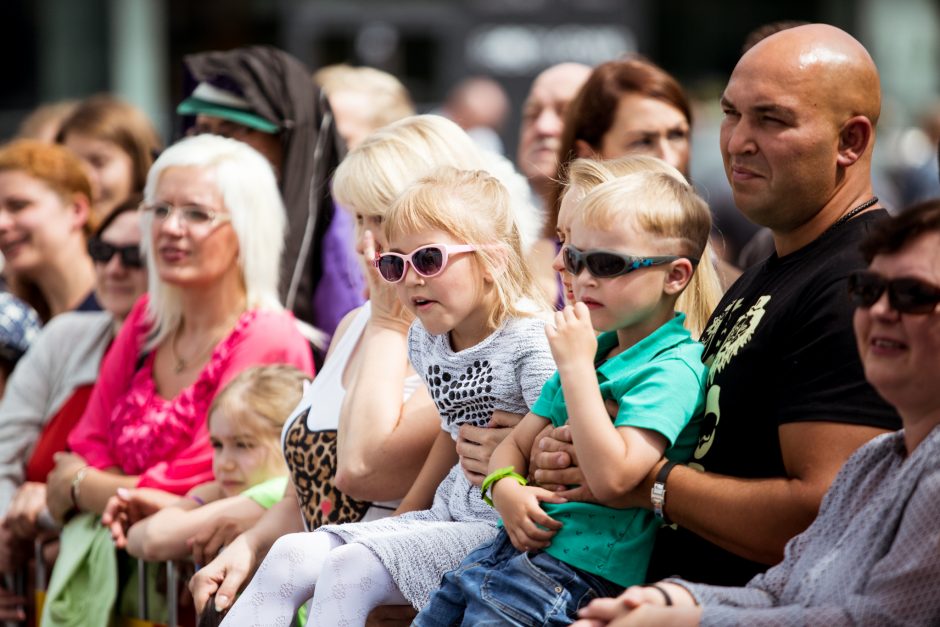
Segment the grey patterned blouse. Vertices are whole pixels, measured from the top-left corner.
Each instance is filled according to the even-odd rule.
[[[544,330],[544,321],[537,318],[518,318],[510,320],[477,345],[458,352],[452,351],[448,334],[431,336],[417,320],[408,332],[409,355],[415,370],[424,380],[440,414],[443,429],[456,439],[460,425],[486,426],[495,410],[525,415],[537,399],[545,382],[555,371],[554,363]],[[497,532],[498,514],[481,500],[479,488],[473,486],[457,463],[437,489],[431,508],[364,523],[324,526],[319,529],[338,535],[346,542],[357,542],[369,548],[382,562],[405,597],[417,609],[422,608],[439,585],[443,574],[456,567],[476,547],[493,539]]]
[[[783,561],[741,588],[717,587],[671,580],[688,588],[703,607],[702,626],[789,626],[818,625],[835,626],[940,625],[940,427],[936,427],[907,457],[902,431],[879,436],[857,451],[844,465],[823,500],[819,515],[809,528],[788,543]]]

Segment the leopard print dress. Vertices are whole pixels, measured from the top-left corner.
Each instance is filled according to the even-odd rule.
[[[337,466],[337,428],[345,391],[342,385],[342,376],[349,359],[364,330],[371,313],[370,304],[366,303],[340,339],[330,358],[306,390],[300,403],[286,422],[282,437],[282,446],[307,530],[314,530],[323,525],[371,520],[390,515],[397,503],[373,503],[356,500],[338,490],[334,482]],[[421,384],[418,376],[414,375],[405,381],[404,400]]]

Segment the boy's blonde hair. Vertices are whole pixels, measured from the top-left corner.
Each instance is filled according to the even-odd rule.
[[[711,211],[706,203],[683,178],[661,168],[639,171],[599,184],[586,195],[577,207],[577,219],[589,228],[604,229],[615,223],[629,221],[637,228],[665,242],[660,253],[690,257],[699,261],[688,285],[676,302],[676,310],[686,313],[686,326],[696,339],[703,331],[711,314],[721,298],[722,292],[708,244],[711,228]]]
[[[445,165],[409,186],[396,200],[389,209],[384,226],[385,236],[391,240],[404,234],[425,230],[441,231],[464,243],[488,246],[474,252],[484,267],[492,276],[498,296],[497,305],[490,314],[487,323],[495,329],[509,318],[530,316],[548,307],[543,295],[537,287],[525,259],[519,229],[510,206],[509,192],[497,178],[482,170],[460,170]]]
[[[565,177],[566,183],[562,197],[573,192],[580,192],[582,198],[596,186],[623,176],[643,172],[656,172],[672,176],[682,182],[686,182],[684,176],[674,167],[660,159],[644,155],[630,155],[610,160],[605,160],[582,158],[576,159],[568,164]]]
[[[249,367],[232,379],[215,397],[207,414],[207,421],[217,411],[232,415],[238,415],[249,430],[260,438],[277,438],[281,431],[286,420],[299,403],[303,395],[304,381],[308,381],[308,376],[294,366],[282,364]]]

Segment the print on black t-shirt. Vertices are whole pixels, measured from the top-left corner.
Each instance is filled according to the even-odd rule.
[[[897,416],[864,379],[852,328],[853,309],[847,295],[847,277],[851,272],[866,267],[858,248],[873,224],[887,215],[883,210],[864,214],[823,235],[813,243],[783,258],[772,257],[748,271],[727,291],[701,337],[705,347],[703,359],[709,367],[705,422],[690,466],[714,473],[743,478],[783,477],[787,476],[779,441],[779,427],[789,423],[821,421],[866,425],[894,429],[901,425]],[[649,574],[650,581],[677,574],[691,580],[724,585],[742,585],[767,567],[731,554],[685,530],[664,528],[658,537]],[[725,515],[734,516],[740,513],[729,511]]]

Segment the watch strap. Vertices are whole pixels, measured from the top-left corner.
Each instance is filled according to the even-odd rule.
[[[676,461],[669,461],[662,466],[655,477],[654,484],[651,490],[651,502],[654,514],[666,524],[671,524],[664,511],[666,496],[666,481],[668,476],[675,466],[680,464]]]

